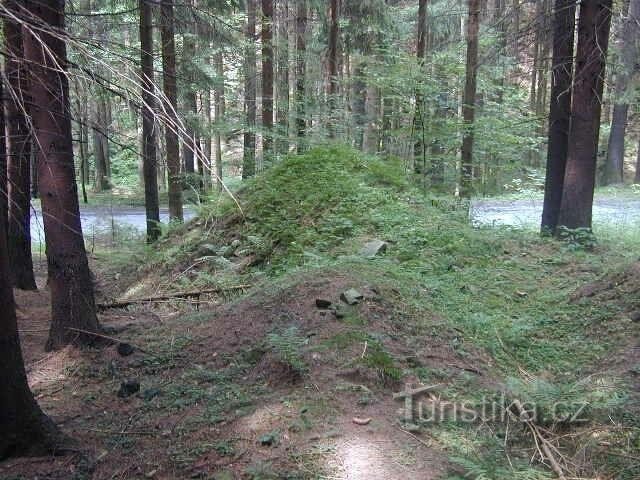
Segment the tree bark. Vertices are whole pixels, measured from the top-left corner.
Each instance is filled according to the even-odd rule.
[[[338,50],[339,28],[339,23],[338,0],[330,0],[330,24],[328,44],[328,49],[329,99],[329,121],[328,130],[330,138],[336,138],[336,125],[337,121],[336,117],[337,109],[338,84],[339,80],[338,75]]]
[[[0,304],[2,308],[0,312],[0,432],[0,461],[10,457],[26,455],[39,456],[54,452],[65,441],[56,426],[42,411],[37,404],[28,386],[18,332],[14,298],[9,278],[9,267],[5,225],[0,221]]]
[[[274,83],[274,64],[273,41],[273,0],[262,0],[262,16],[261,29],[262,51],[262,116],[263,138],[263,163],[268,166],[272,160],[273,148],[273,141],[274,93],[273,89]]]
[[[565,173],[571,117],[573,62],[576,0],[556,0],[553,21],[553,32],[552,73],[549,113],[549,124],[545,189],[541,228],[543,234],[554,233],[557,227]]]
[[[26,81],[26,70],[24,62],[23,42],[21,27],[18,23],[5,18],[4,23],[4,32],[7,55],[5,63],[5,71],[9,90],[5,104],[6,119],[8,156],[7,163],[8,225],[7,229],[10,270],[14,286],[23,290],[37,290],[33,269],[30,226],[31,138],[27,115],[29,103]],[[19,15],[20,10],[12,0],[6,5]]]
[[[139,0],[140,20],[141,66],[142,99],[143,103],[142,110],[142,154],[147,232],[147,241],[151,243],[158,239],[161,233],[160,226],[159,206],[157,176],[157,151],[155,135],[154,116],[156,102],[154,92],[153,46],[152,5],[151,0]]]
[[[0,114],[0,221],[5,237],[8,227],[8,189],[7,166],[7,151],[5,123],[5,114]],[[4,98],[4,92],[5,88],[4,83],[4,79],[0,79],[0,98]],[[0,108],[0,113],[4,113],[1,109]]]
[[[161,7],[161,31],[162,53],[164,99],[165,104],[164,109],[166,117],[165,136],[166,163],[168,172],[168,190],[169,216],[171,221],[184,222],[182,187],[180,172],[179,137],[178,133],[179,123],[177,113],[177,90],[176,67],[174,4],[174,0],[162,0]]]
[[[225,113],[225,83],[224,60],[222,49],[215,52],[214,60],[216,72],[216,84],[214,92],[215,121],[216,127],[215,140],[214,138],[215,148],[216,181],[219,192],[223,190],[222,147],[222,139],[223,135],[221,131]]]
[[[419,80],[415,93],[415,109],[413,125],[415,139],[414,144],[414,169],[415,173],[420,174],[425,173],[426,167],[426,153],[424,141],[423,142],[425,125],[424,113],[424,100],[421,89],[423,84]],[[424,69],[424,64],[426,49],[427,7],[427,0],[419,0],[418,20],[417,31],[417,47],[416,54],[420,77],[425,74]]]
[[[93,133],[93,145],[95,165],[95,192],[101,192],[110,188],[110,184],[108,178],[108,139],[106,134],[108,126],[106,102],[104,98],[97,98],[95,102],[95,115]]]
[[[288,154],[289,150],[289,126],[288,122],[289,118],[289,37],[288,27],[289,23],[289,15],[288,0],[281,0],[279,6],[277,53],[278,57],[277,66],[277,99],[276,118],[278,127],[277,130],[276,151],[278,155],[282,156]]]
[[[634,179],[634,184],[640,184],[640,141],[639,139],[638,145],[635,174]]]
[[[604,184],[615,184],[623,182],[624,173],[625,140],[629,107],[628,92],[638,53],[637,43],[638,39],[638,22],[640,18],[640,0],[630,0],[619,41],[620,60],[614,87],[614,99],[613,115],[608,145],[604,179]]]
[[[297,145],[297,153],[303,153],[306,149],[306,132],[307,128],[306,113],[306,100],[305,96],[306,82],[306,40],[308,16],[307,4],[307,0],[300,0],[297,2],[296,25],[296,53],[297,57],[296,76],[296,128],[298,140]]]
[[[581,3],[578,27],[578,38],[575,65],[575,75],[573,91],[572,116],[562,198],[558,224],[571,229],[592,227],[592,210],[596,171],[596,166],[602,97],[611,17],[612,0],[585,0]]]
[[[256,163],[255,159],[256,153],[256,139],[255,132],[257,111],[256,98],[257,94],[256,79],[256,52],[255,48],[256,34],[256,0],[247,0],[247,22],[246,26],[245,39],[247,46],[245,54],[245,70],[244,75],[246,127],[244,133],[243,161],[242,178],[246,179],[255,176]]]
[[[463,121],[464,125],[462,149],[461,152],[461,181],[460,196],[469,198],[472,194],[473,186],[473,161],[474,127],[476,99],[478,57],[478,40],[479,26],[480,0],[469,0],[469,4],[467,28],[467,41],[466,72],[465,87],[463,101]]]
[[[38,30],[40,39],[30,33],[24,36],[24,50],[26,60],[30,66],[28,78],[32,103],[30,109],[36,136],[39,191],[41,195],[48,267],[49,286],[52,300],[52,321],[46,348],[50,350],[59,348],[67,344],[88,344],[94,342],[94,336],[75,333],[69,327],[96,333],[100,328],[97,320],[93,286],[88,264],[81,225],[73,153],[68,80],[66,74],[67,63],[66,46],[62,38]],[[60,0],[45,5],[37,1],[28,1],[26,7],[30,16],[55,31],[64,30],[64,1]]]

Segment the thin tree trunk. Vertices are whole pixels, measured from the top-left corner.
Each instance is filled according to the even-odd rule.
[[[298,6],[296,16],[296,53],[297,57],[296,76],[296,127],[298,140],[297,147],[297,152],[300,153],[304,152],[306,148],[306,139],[305,141],[307,127],[306,114],[306,100],[305,96],[306,82],[306,38],[308,15],[307,4],[307,0],[298,0]]]
[[[328,50],[329,98],[329,119],[328,130],[330,138],[336,138],[336,127],[337,121],[336,117],[337,109],[338,84],[339,80],[338,75],[338,51],[339,23],[338,0],[330,0],[330,24],[328,44]]]
[[[164,97],[165,104],[164,108],[168,124],[165,128],[165,139],[166,161],[168,173],[168,196],[170,221],[184,222],[182,190],[182,184],[180,176],[180,163],[177,106],[176,61],[174,21],[174,9],[173,0],[162,0],[161,7],[161,35]]]
[[[214,60],[215,64],[217,82],[214,92],[215,120],[216,127],[215,142],[216,181],[219,192],[223,190],[222,147],[222,138],[223,134],[221,133],[222,123],[224,119],[225,111],[225,82],[224,59],[222,50],[218,50],[215,54]]]
[[[151,0],[139,0],[140,22],[141,66],[142,96],[143,105],[142,110],[142,154],[146,217],[147,223],[147,242],[153,242],[158,239],[161,233],[160,226],[159,205],[157,179],[157,152],[154,126],[155,98],[154,91],[152,5]]]
[[[5,105],[6,111],[8,143],[7,179],[8,183],[8,242],[10,269],[14,286],[24,290],[37,290],[33,269],[30,224],[31,138],[28,122],[27,111],[30,102],[28,97],[21,28],[18,23],[5,19],[4,24],[5,43],[8,56],[5,63],[5,71],[10,91]]]
[[[273,0],[262,0],[262,16],[261,29],[262,51],[262,116],[263,138],[263,161],[264,165],[269,165],[272,159],[273,149],[273,119],[274,113],[273,109],[274,101],[273,89],[274,83],[274,64],[273,41]]]
[[[105,100],[102,98],[97,98],[95,102],[95,116],[93,132],[93,145],[95,165],[95,192],[101,192],[109,188],[107,167],[108,161],[108,140],[106,135],[107,127],[107,118]]]
[[[289,18],[289,5],[288,0],[282,0],[279,2],[280,12],[278,22],[278,29],[277,52],[278,57],[277,66],[277,101],[276,118],[278,127],[276,145],[276,153],[281,156],[287,154],[289,150],[289,127],[288,123],[289,117],[289,38],[288,34]]]
[[[542,234],[554,233],[556,229],[562,196],[567,154],[571,115],[573,63],[576,0],[556,0],[553,21],[553,35],[552,72],[549,114],[549,123],[545,191],[541,227]]]
[[[29,77],[32,122],[36,133],[37,147],[39,192],[42,198],[42,210],[45,234],[49,281],[52,303],[52,322],[46,349],[56,349],[68,344],[92,343],[95,339],[92,335],[80,334],[69,329],[74,328],[96,333],[100,328],[97,320],[93,286],[85,250],[78,202],[73,153],[68,81],[65,70],[67,66],[66,46],[63,39],[38,30],[39,39],[29,32],[24,37],[25,57],[30,66]],[[54,30],[64,30],[64,1],[58,0],[54,5],[33,1],[27,3],[28,14]]]
[[[640,0],[630,0],[619,42],[620,61],[614,88],[614,99],[613,115],[607,153],[604,180],[604,184],[614,184],[623,182],[626,131],[629,106],[628,92],[635,65],[635,61],[638,56],[637,40],[638,36],[638,21],[640,21]]]
[[[245,103],[246,125],[244,135],[243,162],[242,178],[246,179],[254,176],[256,168],[256,139],[255,132],[257,111],[256,98],[257,94],[256,79],[256,53],[255,49],[256,31],[256,0],[247,0],[247,21],[245,39],[247,46],[245,54],[245,69],[244,76],[245,90],[244,94],[245,98]]]
[[[578,37],[575,67],[571,126],[562,198],[558,224],[570,229],[583,228],[591,229],[593,199],[595,184],[596,166],[602,97],[611,17],[612,0],[585,0],[581,3],[578,27]]]
[[[420,174],[425,173],[426,167],[426,153],[424,141],[424,135],[425,123],[424,100],[421,89],[423,84],[419,80],[415,93],[415,111],[413,124],[414,134],[414,169],[415,173]],[[425,74],[424,69],[424,63],[426,51],[427,5],[427,0],[419,0],[417,39],[417,47],[416,54],[420,77]]]
[[[476,102],[477,73],[478,61],[478,44],[480,0],[469,0],[469,5],[467,29],[467,43],[466,76],[463,103],[463,119],[464,125],[463,140],[461,154],[461,188],[460,193],[462,197],[470,197],[472,194],[473,184],[473,160],[474,126]]]
[[[636,163],[636,167],[634,180],[634,184],[640,184],[640,141],[639,139],[638,146],[637,156]]]

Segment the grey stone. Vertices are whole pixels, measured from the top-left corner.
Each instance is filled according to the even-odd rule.
[[[342,293],[340,297],[342,301],[343,301],[349,305],[354,305],[360,303],[364,299],[364,295],[357,290],[352,288],[347,290]]]
[[[375,239],[366,243],[362,248],[359,255],[369,258],[373,258],[378,255],[384,253],[387,249],[388,243],[383,241],[379,239]]]
[[[219,256],[227,258],[233,255],[235,248],[230,245],[225,245],[218,249],[216,253]]]

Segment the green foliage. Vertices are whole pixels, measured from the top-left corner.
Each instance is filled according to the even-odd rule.
[[[508,467],[504,467],[494,458],[471,459],[459,457],[453,457],[452,461],[462,467],[466,472],[464,479],[479,480],[548,480],[552,478],[551,474],[534,468],[526,464],[514,465]],[[449,480],[464,480],[460,476],[449,477]]]
[[[596,238],[590,228],[582,228],[570,229],[564,226],[560,226],[558,233],[559,238],[566,242],[569,249],[574,250],[593,250],[597,245]]]
[[[297,327],[292,326],[279,333],[271,333],[267,335],[267,342],[270,349],[278,356],[281,361],[287,365],[294,371],[301,373],[307,371],[308,368],[303,358],[302,350],[308,342],[306,338],[299,336],[299,331]]]

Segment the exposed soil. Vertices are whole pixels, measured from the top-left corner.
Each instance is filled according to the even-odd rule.
[[[136,346],[133,356],[120,357],[116,344],[82,351],[68,349],[50,354],[43,352],[49,321],[49,300],[46,288],[36,292],[17,292],[20,326],[30,383],[41,405],[66,432],[86,448],[85,455],[13,460],[0,464],[0,478],[68,479],[147,478],[300,478],[377,479],[428,479],[441,477],[447,469],[446,456],[435,447],[423,431],[416,436],[401,429],[399,404],[391,395],[403,386],[385,371],[365,362],[374,347],[365,339],[338,346],[330,343],[362,329],[376,338],[393,361],[393,368],[405,369],[413,365],[437,366],[450,375],[449,382],[462,375],[476,377],[479,385],[490,381],[485,374],[486,359],[478,352],[466,352],[464,358],[449,346],[454,335],[436,318],[417,319],[390,285],[368,285],[344,272],[327,271],[320,275],[301,275],[282,287],[256,287],[246,296],[216,308],[197,311],[183,304],[176,305],[171,315],[165,305],[154,311],[152,306],[135,307],[130,311],[113,311],[99,320],[119,338]],[[295,371],[264,344],[268,334],[293,326],[306,343],[301,354],[307,370]],[[324,298],[340,304],[340,293],[348,288],[357,288],[366,296],[358,306],[341,306],[347,316],[340,320],[330,311],[317,308],[315,298]],[[116,396],[121,382],[131,378],[141,382],[140,392],[125,399]],[[355,418],[372,419],[367,425],[356,425]]]

